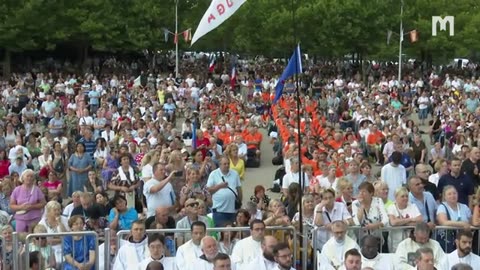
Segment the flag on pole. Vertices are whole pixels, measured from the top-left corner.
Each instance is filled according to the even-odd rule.
[[[300,45],[298,45],[295,49],[288,63],[286,68],[279,79],[275,88],[275,97],[273,103],[275,104],[282,95],[285,82],[288,78],[296,74],[298,74],[302,73],[302,65],[301,58]]]
[[[191,34],[191,29],[187,29],[189,30],[186,30],[182,33],[184,38],[185,42],[188,42],[192,39]]]
[[[409,32],[410,36],[410,39],[411,43],[414,43],[418,41],[418,34],[417,30],[413,30]]]
[[[139,76],[134,80],[133,85],[133,87],[137,87],[141,85],[141,78],[140,80],[141,76]]]
[[[236,85],[237,78],[236,73],[236,67],[234,66],[233,65],[231,77],[230,79],[231,89],[234,90]]]
[[[214,53],[212,53],[210,57],[209,70],[210,73],[213,73],[215,69],[216,61],[216,57]]]
[[[196,143],[197,135],[196,137],[197,126],[196,119],[195,117],[192,125],[193,126],[192,131],[192,149],[194,149],[194,151],[197,147]]]
[[[240,6],[244,4],[248,0],[213,0],[210,5],[206,12],[203,16],[194,34],[191,44],[192,45],[200,38],[220,25],[236,12]]]
[[[390,40],[393,32],[390,30],[388,30],[387,35],[387,45],[391,44],[390,43]]]

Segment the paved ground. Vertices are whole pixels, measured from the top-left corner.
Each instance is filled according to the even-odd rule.
[[[242,184],[243,186],[243,190],[244,202],[248,201],[253,194],[255,185],[263,185],[267,189],[272,187],[275,173],[278,167],[272,164],[273,153],[272,146],[266,130],[261,130],[263,135],[263,139],[261,147],[261,166],[258,168],[247,168],[245,180]],[[269,196],[274,198],[278,197],[278,193],[266,192]]]

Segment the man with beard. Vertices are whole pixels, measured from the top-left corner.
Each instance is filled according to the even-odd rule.
[[[355,249],[359,250],[360,248],[356,242],[353,239],[346,235],[347,231],[347,225],[342,221],[334,221],[331,226],[331,231],[333,235],[325,244],[322,249],[322,252],[319,257],[318,262],[319,264],[318,269],[323,270],[336,269],[343,265],[346,252],[351,249]]]
[[[338,269],[340,270],[361,270],[362,264],[362,262],[361,255],[357,249],[350,249],[345,253],[345,257],[344,264],[343,266]]]
[[[274,269],[276,264],[273,252],[273,249],[278,243],[276,238],[272,236],[265,236],[261,244],[261,248],[264,253],[258,256],[250,262],[246,264],[241,270],[270,270]]]
[[[480,256],[472,253],[472,246],[473,234],[469,231],[462,230],[462,231],[457,232],[456,240],[455,241],[457,249],[451,253],[447,255],[447,259],[448,267],[447,269],[451,269],[455,265],[459,263],[464,263],[469,265],[475,270],[480,270]]]
[[[277,270],[295,270],[292,266],[293,261],[292,258],[293,256],[291,251],[287,243],[285,243],[281,242],[274,246],[273,251],[274,259],[277,264],[275,268],[272,269]]]
[[[382,254],[378,254],[378,250],[380,243],[378,238],[372,235],[367,235],[361,239],[361,244],[362,266],[365,267],[370,267],[373,269],[394,270],[394,266],[393,262],[387,257]]]

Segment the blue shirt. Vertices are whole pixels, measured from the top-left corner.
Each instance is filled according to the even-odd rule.
[[[444,203],[439,205],[437,212],[437,215],[441,213],[445,214],[450,217],[449,220],[454,221],[470,222],[470,220],[472,216],[471,210],[469,209],[467,205],[460,203],[457,204],[457,210],[453,210],[445,201]],[[448,213],[447,215],[447,211],[448,209]]]
[[[119,214],[118,223],[118,230],[130,230],[132,226],[132,223],[138,219],[138,215],[135,209],[133,208],[128,208],[126,212]],[[115,217],[115,213],[113,209],[110,212],[108,219],[109,223],[111,224]]]
[[[93,156],[96,149],[96,142],[93,140],[88,140],[82,137],[78,142],[80,142],[84,144],[85,146],[85,152],[89,154],[93,160]]]
[[[436,218],[436,211],[437,207],[436,202],[433,196],[430,192],[423,192],[423,201],[421,201],[414,197],[412,193],[410,191],[409,195],[409,199],[410,203],[415,204],[419,210],[423,218],[424,223],[425,222],[435,222]],[[427,211],[427,207],[428,209],[428,214]]]
[[[89,255],[90,257],[89,251],[95,251],[95,239],[92,235],[87,235],[78,240],[74,240],[72,236],[66,236],[63,240],[63,255],[71,255],[74,260],[80,263],[87,263],[89,260]],[[73,270],[77,268],[70,264],[64,261],[63,269],[68,270]],[[91,269],[95,269],[95,266],[92,266]]]
[[[240,178],[237,172],[230,169],[228,173],[225,175],[221,172],[220,167],[210,173],[206,186],[208,189],[223,182],[224,181],[228,183],[229,188],[222,188],[217,191],[212,195],[212,199],[213,203],[212,208],[218,212],[225,213],[236,213],[235,206],[235,194],[239,195],[238,194],[237,188],[241,187]]]
[[[98,91],[94,90],[93,90],[88,93],[88,97],[90,98],[89,103],[92,105],[99,105],[99,101],[100,93]]]

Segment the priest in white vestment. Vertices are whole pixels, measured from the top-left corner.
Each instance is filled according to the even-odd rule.
[[[200,245],[201,239],[205,236],[206,232],[206,226],[202,221],[197,221],[192,223],[191,230],[192,239],[188,241],[179,247],[178,247],[175,259],[176,269],[179,270],[184,270],[189,269],[193,266],[197,259],[203,254],[201,250]]]
[[[131,235],[128,239],[128,242],[121,246],[117,255],[115,261],[113,269],[118,270],[128,270],[137,269],[140,262],[149,257],[150,255],[148,247],[148,239],[145,233],[145,224],[141,221],[135,221],[132,225],[131,231]]]
[[[435,240],[429,238],[430,233],[430,229],[426,222],[421,222],[423,223],[418,223],[415,227],[414,233],[412,237],[406,239],[399,243],[395,254],[398,261],[398,265],[395,269],[402,270],[408,270],[412,269],[415,265],[415,254],[417,250],[424,247],[428,247],[433,250],[434,260],[435,265],[436,269],[441,269],[445,262],[445,254],[439,243]]]
[[[276,265],[275,259],[273,253],[273,248],[278,242],[276,238],[268,235],[269,236],[265,236],[261,244],[262,254],[260,254],[251,261],[244,264],[242,269],[238,270],[273,270]]]
[[[457,249],[447,255],[447,264],[448,264],[446,269],[451,269],[455,265],[459,263],[463,263],[471,266],[475,270],[480,270],[480,256],[472,253],[472,246],[473,236],[470,231],[459,231],[457,234],[457,238],[455,241]]]
[[[113,267],[115,260],[117,256],[117,252],[119,248],[115,245],[117,245],[117,234],[116,236],[117,231],[115,230],[110,229],[110,243],[105,243],[105,242],[99,245],[98,255],[99,257],[99,270],[103,270],[106,268],[105,265],[105,244],[110,244],[110,252],[109,256],[110,268],[108,269],[113,269]],[[120,239],[120,247],[127,243],[128,243],[128,241],[123,239]]]
[[[175,259],[174,257],[164,257],[165,251],[165,237],[160,234],[156,233],[149,235],[148,241],[148,248],[150,252],[150,256],[143,260],[138,267],[138,270],[146,270],[149,263],[153,261],[159,261],[163,266],[164,270],[176,270]]]
[[[292,267],[293,261],[293,254],[291,250],[290,249],[288,244],[284,242],[280,242],[273,247],[273,252],[276,264],[273,270],[294,270],[296,269]]]
[[[318,270],[329,270],[333,268],[337,269],[343,264],[344,260],[344,256],[347,251],[351,249],[355,249],[360,250],[360,248],[356,242],[353,239],[346,235],[347,231],[347,225],[342,221],[333,221],[331,228],[333,237],[328,240],[325,244],[322,250],[321,254],[318,255]]]
[[[380,239],[374,236],[370,235],[366,235],[361,241],[361,248],[360,252],[362,256],[362,267],[370,267],[373,269],[394,270],[395,266],[395,261],[383,254],[377,252],[381,242]]]
[[[264,237],[265,229],[265,224],[260,220],[253,220],[250,224],[250,234],[252,235],[237,242],[233,249],[231,257],[232,259],[232,267],[235,267],[237,269],[242,269],[244,265],[252,261],[256,257],[260,254],[262,254],[261,243]]]
[[[215,257],[219,254],[217,241],[212,237],[210,236],[206,236],[201,240],[201,244],[200,244],[203,255],[202,255],[198,258],[196,260],[192,267],[187,270],[213,270],[214,268],[214,261]],[[235,269],[232,265],[231,269]]]

